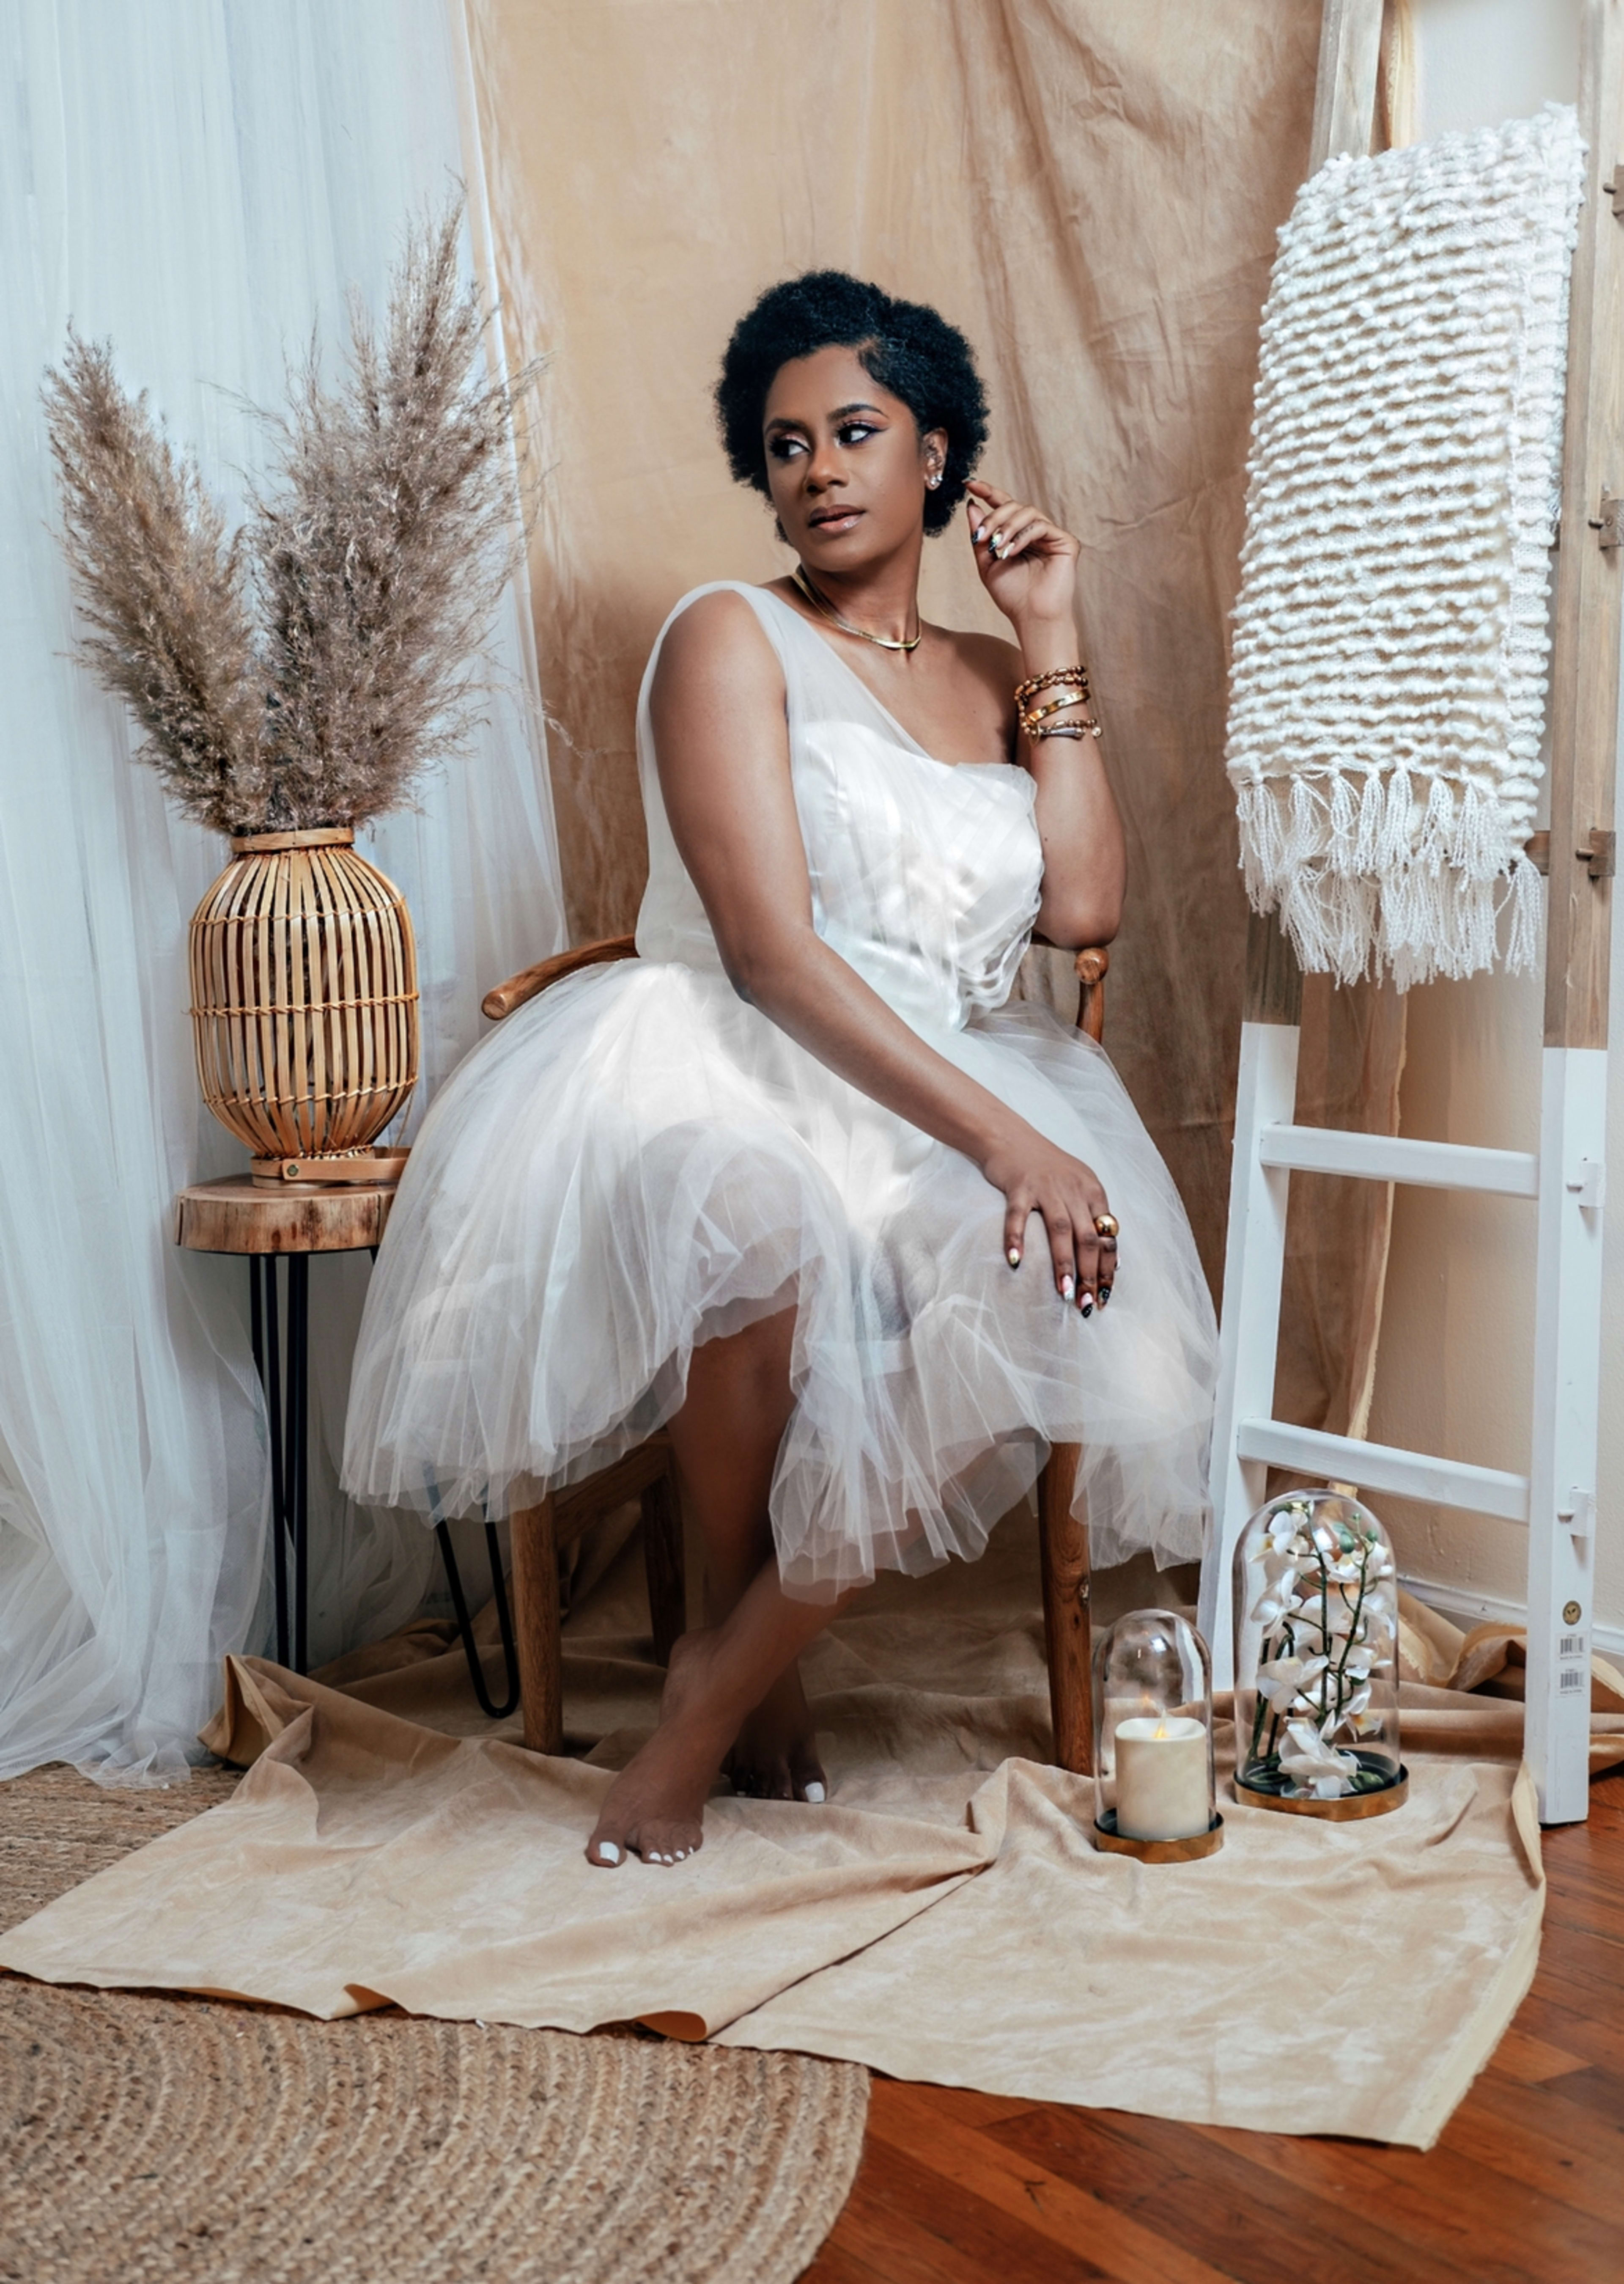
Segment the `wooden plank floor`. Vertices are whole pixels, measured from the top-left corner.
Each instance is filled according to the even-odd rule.
[[[1549,1892],[1539,1975],[1511,2031],[1430,2153],[1348,2141],[1262,2135],[874,2079],[865,2155],[847,2207],[802,2284],[1066,2284],[1093,2277],[1154,2284],[1624,2284],[1624,1774],[1593,1784],[1590,1822],[1545,1834]]]

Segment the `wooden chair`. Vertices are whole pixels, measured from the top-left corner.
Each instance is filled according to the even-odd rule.
[[[663,1664],[686,1622],[682,1519],[669,1438],[659,1434],[597,1474],[511,1517],[514,1614],[526,1746],[536,1751],[556,1752],[563,1742],[558,1550],[600,1515],[636,1495],[641,1501],[644,1557],[656,1656]],[[1092,1768],[1090,1568],[1087,1525],[1071,1513],[1080,1451],[1073,1445],[1054,1445],[1038,1482],[1038,1512],[1048,1670],[1056,1761],[1068,1771],[1085,1774]],[[595,942],[540,961],[494,988],[481,1002],[486,1017],[500,1021],[555,982],[593,966],[636,957],[634,936],[623,935]],[[1078,1027],[1097,1042],[1102,1036],[1107,951],[1091,947],[1074,955],[1079,989]]]

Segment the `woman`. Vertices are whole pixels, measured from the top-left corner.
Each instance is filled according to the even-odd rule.
[[[799,1651],[874,1572],[980,1554],[992,1523],[1030,1488],[1050,1442],[1079,1442],[1097,1555],[1199,1551],[1214,1347],[1211,1310],[1177,1196],[1102,1052],[1040,1010],[1004,1005],[1032,929],[1065,947],[1107,942],[1120,916],[1125,856],[1073,625],[1076,541],[1035,509],[972,476],[985,434],[984,399],[965,341],[938,316],[837,272],[817,272],[769,290],[735,330],[716,398],[733,473],[768,496],[797,568],[761,589],[722,583],[683,598],[657,640],[638,705],[638,747],[652,864],[633,962],[582,972],[511,1017],[443,1089],[415,1147],[368,1301],[352,1392],[345,1480],[362,1498],[503,1513],[599,1466],[666,1422],[707,1554],[707,1625],[676,1645],[655,1734],[614,1783],[587,1850],[594,1864],[679,1861],[701,1844],[703,1801],[727,1756],[736,1788],[818,1802],[827,1790],[795,1664]],[[923,624],[916,595],[925,536],[949,529],[963,498],[967,546],[1014,642]],[[1131,1262],[1118,1279],[1118,1216]]]

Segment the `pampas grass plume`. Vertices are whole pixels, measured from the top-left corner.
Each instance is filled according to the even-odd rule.
[[[272,484],[255,494],[246,527],[230,537],[191,460],[177,453],[113,376],[110,347],[70,337],[66,358],[44,386],[45,417],[64,495],[63,541],[83,626],[77,655],[129,706],[146,733],[140,751],[186,813],[225,833],[359,825],[407,802],[424,770],[465,749],[479,713],[472,667],[495,605],[523,545],[513,483],[512,392],[479,369],[486,317],[477,291],[457,284],[461,206],[411,235],[393,281],[382,329],[352,300],[348,357],[340,387],[324,387],[315,344],[294,375],[289,411],[269,419],[277,441]]]

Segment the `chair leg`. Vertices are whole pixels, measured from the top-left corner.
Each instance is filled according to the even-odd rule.
[[[1076,1445],[1055,1445],[1039,1479],[1038,1494],[1042,1576],[1055,1755],[1058,1765],[1074,1773],[1091,1773],[1094,1756],[1091,1662],[1090,1565],[1087,1523],[1071,1513],[1080,1453]]]
[[[562,1711],[560,1614],[555,1506],[550,1497],[535,1507],[515,1511],[511,1518],[513,1607],[523,1711],[523,1742],[532,1751],[554,1754],[562,1748]]]
[[[661,1665],[668,1663],[672,1647],[687,1628],[685,1565],[682,1515],[673,1464],[668,1464],[664,1473],[644,1489],[640,1496],[644,1562],[655,1657]]]

